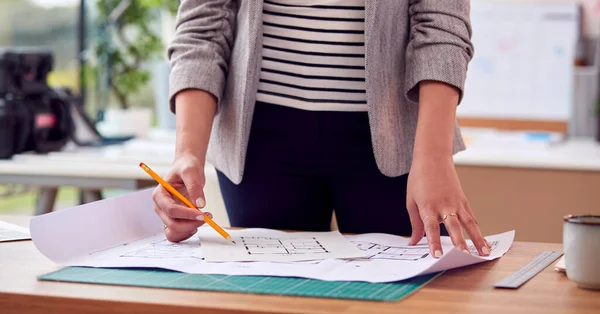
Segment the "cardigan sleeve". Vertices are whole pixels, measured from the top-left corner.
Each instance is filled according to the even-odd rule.
[[[406,54],[406,85],[405,96],[411,101],[419,103],[419,83],[427,80],[443,82],[457,88],[459,92],[459,104],[463,97],[468,65],[474,54],[474,48],[471,41],[472,31],[470,21],[470,0],[410,0],[409,9],[410,31]]]
[[[198,89],[206,91],[215,96],[219,105],[222,98],[228,69],[228,65],[235,34],[235,0],[182,0],[177,13],[175,34],[167,49],[167,54],[170,62],[169,93],[169,103],[171,111],[175,112],[175,96],[180,92],[187,89]]]

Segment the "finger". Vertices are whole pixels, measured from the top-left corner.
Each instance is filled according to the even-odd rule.
[[[168,241],[175,243],[177,243],[188,239],[192,236],[197,232],[197,228],[195,228],[190,232],[185,233],[174,231],[170,228],[166,228],[165,231],[165,235]]]
[[[407,205],[407,208],[409,215],[412,230],[411,237],[409,241],[409,246],[416,245],[424,236],[425,231],[423,221],[422,221],[416,204],[414,201],[410,200]]]
[[[457,215],[446,214],[445,218],[443,222],[447,229],[451,239],[454,246],[468,253],[468,247],[464,238],[461,226],[461,224]]]
[[[471,208],[469,203],[465,201],[464,207],[467,212],[473,217],[475,224],[477,224],[478,229],[479,228],[479,224],[476,218],[472,209]],[[484,241],[489,251],[490,249],[491,251],[492,246],[484,236]],[[471,235],[470,236],[471,238]]]
[[[204,214],[208,214],[207,212],[203,212],[197,209],[193,209],[186,206],[181,205],[177,204],[172,204],[166,208],[161,209],[166,213],[172,218],[176,219],[205,221]]]
[[[482,256],[488,256],[490,253],[490,249],[489,245],[481,233],[477,222],[472,214],[465,208],[458,217],[462,226],[466,231],[478,252]]]
[[[203,213],[196,209],[193,209],[183,205],[176,203],[172,196],[166,189],[159,185],[153,194],[154,201],[159,209],[173,219],[180,219],[193,220],[204,221],[204,217]]]
[[[186,188],[189,197],[192,202],[199,208],[204,208],[206,204],[205,196],[203,191],[204,185],[204,180],[201,171],[205,171],[203,169],[199,169],[194,166],[187,166],[182,169],[180,176]]]
[[[161,210],[167,208],[173,204],[175,203],[173,197],[163,186],[159,185],[154,191],[152,195],[153,200],[157,207],[161,209]]]
[[[193,221],[174,219],[170,217],[164,212],[157,207],[156,206],[155,210],[160,218],[163,222],[165,226],[165,234],[167,239],[171,242],[179,242],[184,240],[190,237],[197,232],[197,229],[205,222],[201,221]]]
[[[425,211],[421,214],[423,223],[424,223],[425,233],[427,237],[431,255],[435,258],[439,258],[443,255],[443,251],[440,240],[440,224],[438,218],[438,214],[432,211]]]

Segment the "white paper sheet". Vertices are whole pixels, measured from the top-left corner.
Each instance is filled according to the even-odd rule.
[[[262,229],[230,230],[230,234],[235,244],[229,242],[209,228],[200,228],[198,234],[201,243],[204,259],[209,262],[245,262],[252,261],[287,262],[330,259],[339,258],[364,258],[366,255],[337,231],[325,232],[285,232],[276,230]]]
[[[6,222],[0,221],[0,242],[5,242],[23,240],[31,239],[31,237],[28,229],[23,227],[12,224]]]
[[[430,255],[424,239],[418,246],[407,246],[408,238],[382,234],[369,234],[346,236],[356,247],[365,253],[366,257],[357,259],[333,259],[292,262],[209,262],[204,260],[200,237],[211,231],[210,227],[201,227],[198,235],[180,243],[172,243],[166,240],[160,221],[156,221],[150,191],[141,191],[117,198],[97,202],[32,218],[31,233],[36,245],[44,255],[55,262],[64,266],[112,267],[156,267],[189,273],[212,274],[280,276],[343,281],[390,282],[402,280],[421,275],[483,262],[499,258],[510,248],[514,238],[514,231],[486,237],[493,247],[490,257],[479,257],[473,247],[471,255],[452,247],[449,237],[442,237],[444,256],[434,260]],[[249,229],[249,234],[261,231]]]
[[[154,189],[147,189],[122,196],[107,199],[57,211],[47,214],[33,217],[30,222],[30,232],[36,246],[41,253],[57,263],[62,264],[68,264],[72,260],[91,252],[144,238],[163,231],[163,224],[154,211],[154,203],[151,196]]]

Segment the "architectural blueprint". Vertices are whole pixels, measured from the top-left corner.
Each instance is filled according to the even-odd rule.
[[[383,245],[371,242],[357,241],[352,241],[357,247],[365,252],[368,259],[400,260],[409,261],[416,261],[424,259],[430,255],[429,247],[426,244],[414,246],[391,246]],[[472,244],[468,246],[471,254],[477,255],[478,253],[477,249]],[[499,243],[497,240],[490,243],[492,247],[491,247],[490,251],[494,251],[497,247]]]
[[[31,239],[28,229],[20,226],[15,225],[0,221],[0,242],[16,241],[19,240]]]
[[[411,246],[388,246],[370,242],[356,241],[352,241],[356,246],[367,254],[367,259],[379,259],[398,260],[415,261],[426,258],[429,254],[429,249],[427,245]]]
[[[257,261],[280,262],[291,262],[343,258],[362,258],[366,257],[365,253],[354,245],[337,231],[327,232],[285,232],[276,230],[260,229],[232,230],[230,234],[236,243],[232,245],[210,229],[201,227],[198,233],[205,260],[211,262],[240,262]]]
[[[240,237],[241,242],[245,248],[248,255],[265,254],[293,254],[328,253],[327,249],[314,237],[306,238],[284,239],[265,237]]]
[[[198,260],[204,260],[200,244],[197,239],[192,239],[178,243],[174,243],[167,240],[163,234],[159,234],[128,243],[123,244],[94,251],[88,253],[88,256],[98,260],[103,260],[119,258],[124,260],[153,259],[159,260],[172,259],[187,259],[192,258]]]
[[[165,237],[162,221],[155,215],[151,189],[115,198],[108,199],[33,217],[30,226],[31,236],[37,249],[50,260],[61,266],[158,268],[188,273],[207,274],[273,276],[298,277],[323,280],[341,281],[391,282],[407,279],[412,277],[494,260],[502,257],[510,248],[516,232],[512,231],[486,237],[492,248],[490,256],[479,256],[472,246],[470,254],[454,248],[449,237],[441,237],[443,256],[437,260],[427,253],[426,238],[415,246],[408,246],[408,238],[385,234],[364,234],[344,236],[336,232],[296,233],[265,229],[228,230],[237,245],[229,244],[209,226],[200,227],[197,235],[178,243],[170,243]]]
[[[119,255],[123,257],[157,258],[195,258],[203,260],[200,245],[188,245],[184,243],[173,243],[163,238],[162,240],[151,243],[148,245],[137,250]]]

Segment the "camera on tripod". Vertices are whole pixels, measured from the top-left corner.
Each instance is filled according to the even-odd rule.
[[[69,140],[74,131],[74,125],[70,110],[74,98],[68,89],[55,89],[50,87],[47,82],[48,73],[52,71],[54,63],[53,55],[50,51],[35,49],[0,49],[0,158],[10,158],[16,154],[30,151],[40,153],[46,153],[62,149]]]

